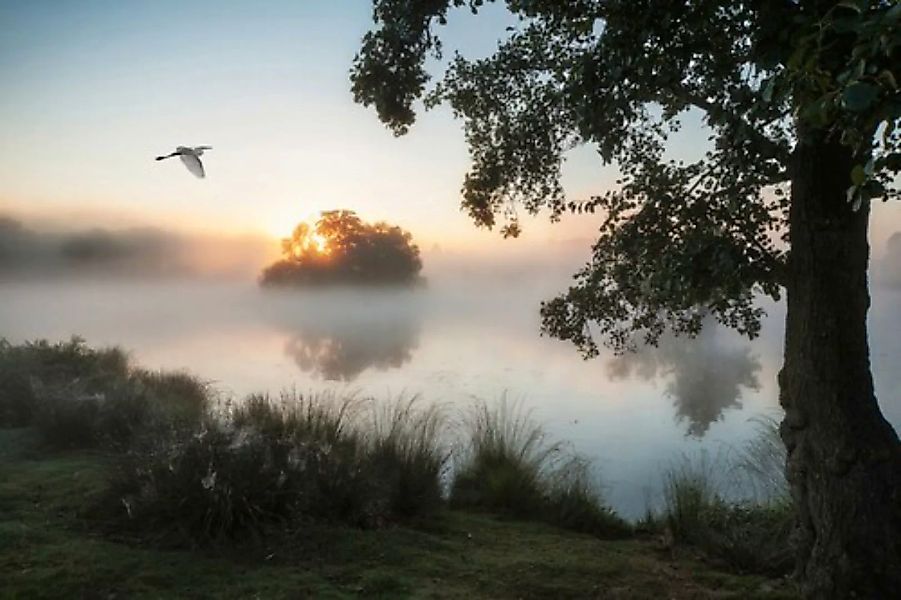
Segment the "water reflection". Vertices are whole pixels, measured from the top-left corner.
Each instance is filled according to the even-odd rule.
[[[308,323],[301,331],[295,332],[285,345],[285,353],[290,356],[301,370],[334,381],[351,381],[369,368],[384,370],[401,367],[411,359],[418,342],[419,333],[418,326],[410,322],[397,322],[379,319],[372,321],[353,321],[341,323],[330,322]]]
[[[676,423],[686,423],[686,434],[699,438],[704,436],[712,423],[721,420],[726,409],[740,409],[743,390],[760,391],[758,376],[761,366],[760,362],[747,346],[735,347],[723,342],[717,334],[715,326],[708,325],[699,337],[694,340],[670,337],[662,339],[658,348],[644,348],[641,352],[616,357],[607,363],[607,373],[613,379],[624,379],[632,377],[647,381],[658,378],[666,379],[665,394],[673,400]]]
[[[281,296],[279,307],[271,313],[277,317],[279,327],[289,335],[283,350],[296,364],[301,371],[329,381],[352,381],[368,369],[385,370],[399,368],[410,361],[419,342],[421,322],[416,292],[357,291],[347,289],[343,291]]]

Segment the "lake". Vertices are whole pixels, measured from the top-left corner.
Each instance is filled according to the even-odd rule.
[[[656,348],[621,357],[605,354],[585,362],[570,344],[539,336],[538,303],[563,287],[559,281],[502,280],[484,276],[433,280],[425,289],[404,292],[347,290],[295,293],[264,293],[252,282],[103,281],[31,281],[0,284],[0,334],[14,342],[38,338],[56,340],[78,334],[92,345],[120,345],[129,350],[137,363],[150,368],[186,369],[211,381],[221,393],[237,397],[256,391],[346,391],[383,398],[413,394],[454,407],[465,407],[476,398],[521,400],[553,437],[571,442],[575,450],[593,459],[604,484],[608,501],[625,516],[638,517],[649,503],[659,502],[662,470],[684,455],[718,455],[742,444],[755,432],[752,416],[778,416],[776,375],[780,367],[784,307],[770,302],[761,337],[751,342],[723,328],[709,327],[696,340],[666,339]],[[901,325],[901,290],[874,289],[870,323],[873,371],[883,412],[896,428],[901,424]]]

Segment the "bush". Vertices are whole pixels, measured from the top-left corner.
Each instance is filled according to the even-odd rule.
[[[476,404],[464,420],[464,428],[469,438],[467,446],[460,457],[451,487],[450,500],[452,506],[488,510],[522,518],[544,520],[557,525],[602,536],[619,536],[628,532],[628,526],[605,505],[597,486],[590,476],[589,465],[585,460],[567,453],[561,444],[547,441],[543,431],[517,403],[511,404],[503,400],[494,409],[483,403]]]
[[[46,445],[55,448],[104,448],[121,451],[140,443],[150,443],[146,438],[153,438],[152,443],[157,443],[181,430],[195,431],[204,418],[209,403],[207,390],[204,384],[183,373],[169,374],[162,373],[150,374],[140,372],[115,381],[108,382],[101,392],[87,393],[84,387],[76,383],[67,385],[47,386],[36,383],[32,386],[35,399],[32,422]]]
[[[437,440],[441,414],[435,409],[419,409],[414,401],[400,401],[372,414],[368,427],[364,427],[364,402],[351,397],[285,395],[277,400],[256,394],[224,414],[208,420],[200,432],[146,451],[133,453],[113,484],[114,496],[138,528],[177,530],[196,542],[261,535],[271,526],[301,526],[309,519],[340,522],[370,528],[395,520],[429,513],[441,505],[441,474],[447,457]]]
[[[134,386],[145,391],[151,400],[150,405],[158,420],[164,422],[168,427],[181,428],[195,428],[206,418],[210,409],[211,391],[209,385],[191,374],[180,371],[169,372],[138,369],[131,374],[132,382]]]
[[[37,406],[36,387],[48,388],[76,386],[80,394],[89,395],[100,393],[113,382],[127,376],[129,368],[127,355],[119,348],[108,348],[97,350],[87,347],[81,338],[73,337],[70,341],[51,344],[44,339],[14,346],[4,339],[0,339],[0,427],[20,427],[30,425],[34,419]]]
[[[122,450],[143,436],[167,434],[172,429],[196,428],[208,410],[209,392],[205,384],[185,373],[153,372],[130,368],[126,353],[117,348],[91,349],[79,338],[73,338],[68,342],[51,344],[43,340],[16,346],[0,340],[0,426],[35,426],[46,444],[55,448],[75,448],[104,447]]]

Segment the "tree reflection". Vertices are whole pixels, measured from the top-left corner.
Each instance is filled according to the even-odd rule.
[[[658,347],[649,347],[640,352],[616,357],[607,363],[608,374],[613,380],[634,377],[647,381],[666,377],[665,394],[673,400],[676,422],[687,422],[687,434],[696,437],[703,437],[713,422],[721,420],[726,409],[741,408],[741,399],[744,389],[759,391],[758,375],[761,366],[757,357],[751,354],[749,347],[736,348],[730,347],[718,341],[715,329],[706,326],[703,333],[697,339],[671,338],[662,339]]]
[[[412,354],[418,344],[418,327],[410,322],[375,321],[367,323],[309,323],[291,337],[286,344],[285,351],[293,359],[300,369],[333,381],[351,381],[367,369],[385,370],[400,367],[412,358]]]
[[[399,368],[411,360],[419,340],[421,316],[419,295],[412,291],[394,293],[352,288],[307,294],[290,294],[272,297],[267,311],[278,327],[289,334],[284,350],[302,371],[330,381],[352,381],[368,369],[385,370]]]

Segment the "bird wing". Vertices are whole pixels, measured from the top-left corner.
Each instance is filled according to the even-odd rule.
[[[181,160],[190,172],[199,178],[204,178],[205,174],[203,166],[199,158],[192,154],[180,154],[179,156]]]

